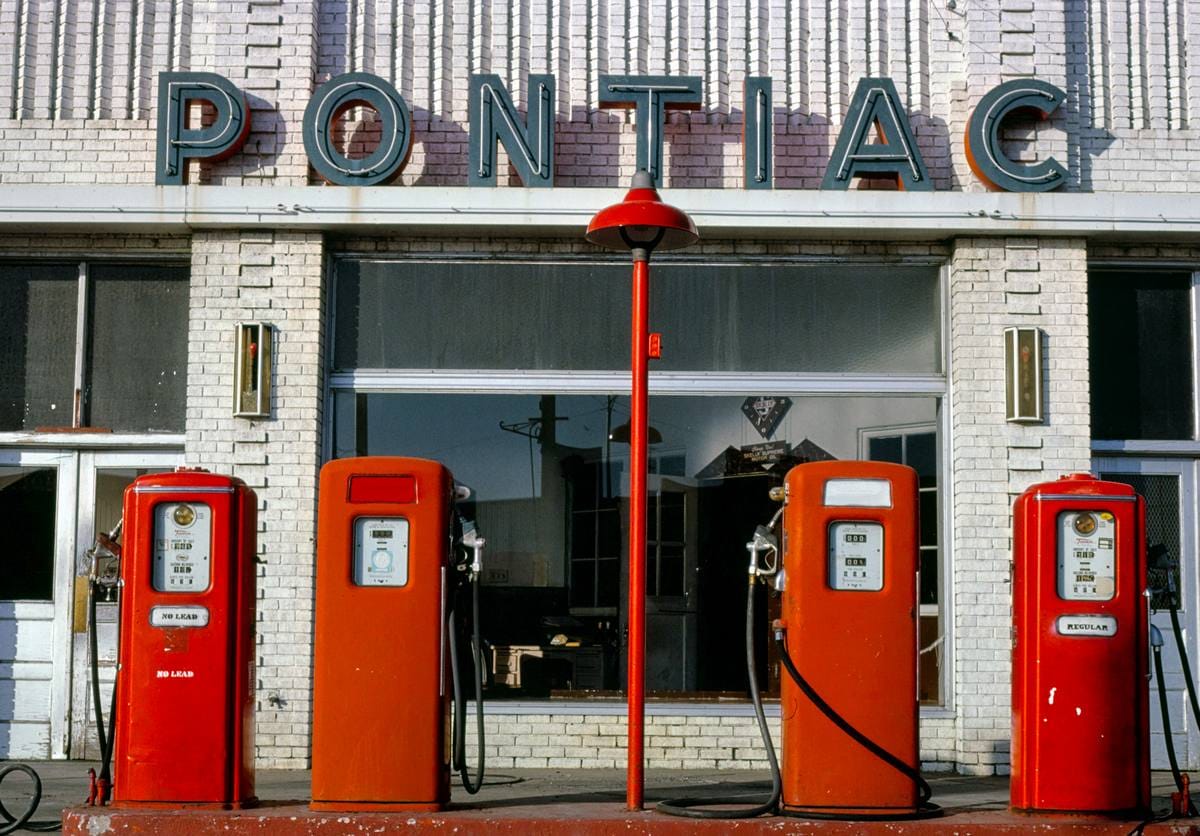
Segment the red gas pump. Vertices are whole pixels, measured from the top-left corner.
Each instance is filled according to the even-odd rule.
[[[254,802],[254,655],[256,519],[256,495],[239,479],[182,467],[174,472],[137,477],[124,495],[124,542],[121,558],[122,590],[114,746],[115,770],[114,803],[125,806],[175,806],[189,804],[240,807]]]
[[[1141,815],[1149,811],[1148,636],[1144,499],[1126,484],[1101,481],[1088,474],[1076,474],[1030,487],[1015,502],[1013,546],[1013,718],[1011,804],[1013,810],[1089,812]]]
[[[345,811],[440,810],[449,800],[451,765],[459,769],[468,792],[476,792],[482,779],[482,760],[476,783],[469,782],[463,757],[463,706],[452,660],[456,593],[462,581],[478,577],[483,541],[472,530],[462,531],[457,543],[473,551],[473,561],[459,561],[453,547],[455,486],[450,472],[438,462],[401,457],[367,457],[332,460],[322,468],[320,479],[314,653],[312,809]],[[482,756],[481,664],[476,596],[475,670]],[[452,686],[457,698],[453,757],[451,751],[450,696]]]
[[[879,462],[833,461],[798,465],[787,474],[785,486],[782,619],[778,622],[776,638],[787,673],[781,684],[783,786],[782,811],[806,816],[895,818],[918,815],[930,792],[919,774],[917,682],[917,605],[918,535],[917,474],[906,466]]]

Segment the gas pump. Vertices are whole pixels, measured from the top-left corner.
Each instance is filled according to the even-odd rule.
[[[1016,500],[1014,511],[1013,560],[1013,716],[1011,806],[1015,812],[1088,812],[1115,815],[1145,815],[1150,807],[1145,502],[1128,484],[1100,481],[1089,474],[1072,474],[1056,481],[1033,485]]]
[[[363,457],[330,461],[320,475],[314,651],[312,809],[341,811],[440,810],[449,800],[451,768],[459,772],[466,791],[477,792],[483,780],[482,652],[478,616],[478,583],[485,540],[457,513],[456,502],[470,493],[456,488],[451,473],[440,463],[415,458]],[[476,777],[471,780],[465,761],[465,699],[458,677],[459,610],[462,592],[470,584],[473,613],[473,655],[479,759]],[[450,723],[452,690],[455,722]]]
[[[775,626],[775,640],[788,675],[782,682],[783,812],[806,817],[867,818],[912,818],[939,812],[927,802],[932,792],[919,773],[917,683],[917,582],[919,539],[916,472],[905,466],[879,462],[834,461],[798,465],[787,474],[784,519],[784,570],[782,618]]]
[[[254,657],[256,517],[256,494],[239,479],[181,467],[174,472],[139,476],[125,491],[123,515],[125,538],[120,557],[120,632],[114,715],[115,732],[110,741],[116,776],[113,805],[152,807],[194,805],[240,808],[254,803]]]
[[[661,812],[699,818],[740,818],[775,812],[803,818],[864,819],[922,818],[940,814],[940,808],[928,803],[932,792],[920,774],[917,734],[917,599],[918,539],[917,476],[910,467],[880,462],[832,461],[795,466],[772,497],[785,503],[767,526],[759,526],[748,546],[750,589],[747,605],[747,663],[751,692],[773,776],[773,794],[763,805],[738,811],[695,809],[701,806],[736,803],[739,799],[673,800],[658,805]],[[782,592],[782,616],[771,628],[787,676],[781,683],[782,767],[777,763],[758,695],[753,646],[753,591],[758,579]],[[782,548],[773,529],[783,516]]]

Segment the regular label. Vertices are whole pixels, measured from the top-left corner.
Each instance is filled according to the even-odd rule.
[[[1111,600],[1115,594],[1115,519],[1111,513],[1104,511],[1069,511],[1058,514],[1057,532],[1058,536],[1058,596],[1065,600]]]
[[[1062,615],[1056,619],[1056,631],[1059,635],[1070,636],[1110,637],[1116,635],[1118,626],[1116,618],[1108,615]]]
[[[212,511],[208,505],[196,503],[168,503],[157,504],[154,509],[154,538],[152,582],[154,590],[162,592],[202,592],[208,588],[210,579],[212,524]]]
[[[170,628],[183,627],[203,627],[209,624],[209,610],[202,606],[153,606],[150,611],[150,624],[154,627]]]
[[[880,591],[883,586],[883,526],[877,523],[835,522],[829,526],[829,586],[836,590],[867,591]]]

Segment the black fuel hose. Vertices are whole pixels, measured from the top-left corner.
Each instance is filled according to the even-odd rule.
[[[1173,742],[1173,738],[1169,715],[1165,681],[1161,657],[1161,644],[1152,644],[1154,664],[1162,723],[1170,769],[1178,791],[1183,792],[1183,782]],[[1196,816],[1196,809],[1193,804],[1188,814]]]
[[[97,781],[99,794],[95,800],[100,807],[107,804],[111,790],[111,761],[113,749],[115,727],[116,687],[115,680],[110,701],[108,730],[105,729],[99,675],[97,599],[101,587],[93,581],[90,586],[89,595],[89,650],[91,658],[91,686],[101,766]]]
[[[61,829],[61,821],[31,821],[40,803],[42,794],[42,785],[39,774],[32,768],[23,764],[13,764],[0,769],[0,784],[12,773],[19,772],[27,775],[33,783],[33,788],[27,807],[21,815],[14,817],[1,801],[0,804],[0,815],[7,824],[0,826],[0,836],[5,836],[21,829],[34,832],[49,832]]]
[[[474,672],[477,734],[477,775],[472,781],[466,761],[465,741],[466,729],[466,701],[459,675],[457,637],[458,629],[457,616],[457,601],[452,602],[448,627],[454,701],[452,768],[459,773],[463,787],[470,794],[477,794],[482,787],[485,771],[483,693],[484,672],[480,626],[478,578],[470,580],[472,592],[472,659]],[[454,594],[457,600],[459,589]]]
[[[699,819],[730,819],[751,818],[777,811],[782,792],[782,776],[766,719],[757,682],[756,658],[754,650],[755,576],[751,575],[747,595],[745,636],[746,640],[746,659],[749,687],[759,729],[772,774],[772,792],[767,802],[753,807],[730,810],[703,810],[698,808],[702,806],[742,804],[747,800],[743,797],[693,798],[670,799],[655,806],[658,811],[669,815]]]
[[[1196,689],[1179,619],[1177,603],[1172,596],[1169,608],[1169,613],[1175,640],[1179,655],[1186,688],[1193,716],[1199,728],[1200,726],[1200,706],[1197,699]]]
[[[914,781],[918,789],[918,810],[905,813],[874,812],[852,813],[842,813],[780,810],[782,814],[802,818],[823,819],[876,820],[906,820],[930,818],[942,815],[942,807],[931,803],[932,789],[920,772],[880,746],[857,729],[822,698],[795,666],[788,652],[783,630],[776,630],[775,640],[783,665],[796,684],[810,701],[824,716],[861,746],[899,772]]]

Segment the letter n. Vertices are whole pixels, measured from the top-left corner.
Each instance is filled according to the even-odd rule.
[[[476,74],[471,76],[469,88],[469,186],[496,186],[497,145],[502,144],[523,185],[527,187],[552,187],[555,119],[555,80],[553,75],[530,75],[528,79],[527,120],[523,125],[511,98],[499,76],[492,74]]]

